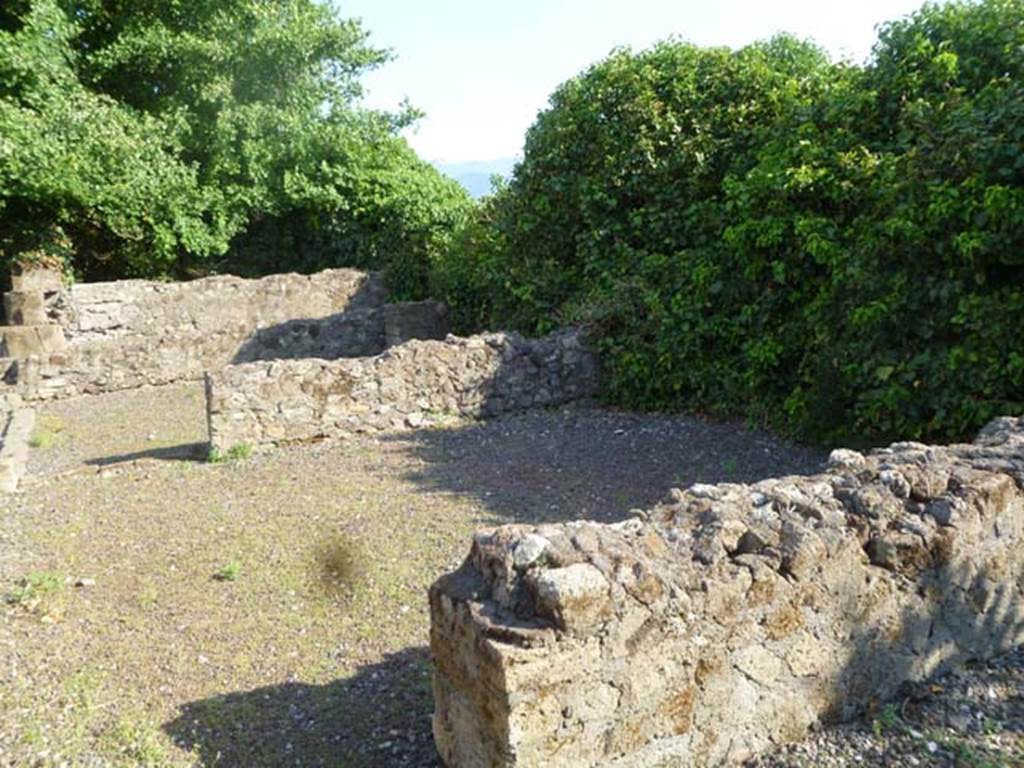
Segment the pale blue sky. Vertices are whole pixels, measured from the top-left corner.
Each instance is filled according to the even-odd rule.
[[[923,5],[923,0],[628,0],[517,0],[513,3],[469,0],[334,0],[345,16],[361,17],[374,45],[392,48],[398,58],[366,78],[369,106],[392,108],[405,96],[428,114],[406,137],[423,158],[437,162],[483,161],[519,155],[525,132],[555,87],[619,45],[642,48],[671,35],[705,45],[740,46],[783,30],[815,39],[835,55],[862,60],[869,54],[877,23],[902,16]]]

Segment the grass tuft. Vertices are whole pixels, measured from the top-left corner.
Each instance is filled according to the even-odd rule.
[[[219,464],[243,461],[251,457],[253,453],[253,447],[246,443],[240,443],[235,445],[223,452],[216,448],[211,448],[207,456],[207,462],[215,464]]]
[[[63,583],[61,574],[54,572],[33,572],[19,581],[16,587],[5,596],[5,601],[9,604],[28,606],[55,592],[59,591]]]
[[[39,420],[28,441],[29,446],[34,449],[46,450],[54,447],[61,438],[65,428],[64,424],[58,417],[51,415],[43,415]]]
[[[237,561],[232,561],[227,563],[214,573],[213,578],[218,581],[236,581],[241,573],[241,564]]]

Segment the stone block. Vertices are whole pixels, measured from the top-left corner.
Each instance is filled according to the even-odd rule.
[[[973,444],[933,447],[908,442],[870,453],[835,452],[824,475],[767,480],[751,485],[694,486],[632,520],[617,524],[512,525],[477,534],[462,568],[437,580],[430,593],[432,654],[435,660],[434,742],[449,767],[481,765],[515,768],[603,768],[737,765],[771,746],[801,739],[816,722],[850,718],[896,695],[904,681],[921,681],[958,662],[986,659],[1024,643],[1024,418],[993,421]]]
[[[66,348],[66,342],[62,329],[56,325],[20,325],[18,326],[0,326],[0,356],[20,358],[60,351]]]
[[[10,493],[16,490],[26,468],[28,449],[28,443],[35,419],[34,410],[16,406],[11,412],[5,414],[0,411],[0,493]]]
[[[62,291],[64,287],[62,273],[58,270],[34,266],[25,266],[12,269],[11,277],[12,289],[17,292],[30,292],[53,293]]]
[[[5,317],[10,325],[43,325],[48,323],[43,292],[39,291],[11,291],[4,294],[3,300]]]

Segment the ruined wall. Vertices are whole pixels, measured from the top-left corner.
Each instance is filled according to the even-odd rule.
[[[302,318],[307,349],[322,348],[338,354],[373,354],[383,348],[384,327],[364,329],[360,322],[368,312],[383,305],[386,295],[379,275],[339,268],[311,275],[285,274],[251,280],[221,275],[178,284],[136,280],[81,284],[42,293],[45,322],[3,328],[2,336],[8,361],[4,368],[29,398],[59,397],[201,378],[204,371],[231,363],[240,354],[269,356],[289,332],[278,327]],[[8,296],[8,308],[22,307],[22,314],[35,312],[32,290],[23,287]],[[270,343],[262,348],[251,340],[258,333]],[[331,336],[308,337],[322,329],[335,334]],[[303,335],[291,327],[291,339],[296,342]],[[357,313],[345,320],[337,317],[347,312]]]
[[[186,282],[162,282],[139,280],[75,284],[48,300],[47,315],[60,325],[71,343],[77,344],[122,338],[159,338],[199,332],[222,334],[241,331],[251,333],[255,329],[297,318],[318,318],[351,309],[379,306],[385,301],[384,288],[379,275],[348,269],[330,269],[311,275],[281,274],[255,279],[246,279],[228,275],[208,277]]]
[[[259,445],[278,442],[342,436],[350,433],[418,427],[449,415],[484,416],[554,404],[592,395],[596,387],[597,366],[579,331],[567,331],[532,341],[513,334],[490,334],[468,338],[448,337],[443,341],[409,341],[372,358],[327,361],[318,359],[282,360],[231,366],[208,374],[207,383],[211,444],[224,451],[238,444]]]
[[[1024,642],[1024,419],[1006,418],[987,426],[974,444],[936,447],[904,442],[867,455],[836,450],[824,475],[766,480],[753,485],[698,485],[671,494],[664,504],[624,523],[508,526],[477,534],[465,564],[431,589],[431,645],[436,667],[434,733],[440,754],[448,766],[656,766],[737,764],[771,745],[800,739],[815,721],[847,718],[894,695],[906,679],[920,680],[953,663],[990,656]]]

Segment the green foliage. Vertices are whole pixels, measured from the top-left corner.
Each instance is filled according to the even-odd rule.
[[[218,581],[236,581],[241,573],[242,567],[240,562],[236,561],[231,561],[226,564],[216,571],[213,578]]]
[[[52,449],[64,436],[65,425],[61,419],[53,415],[43,415],[38,419],[37,423],[28,440],[28,445],[32,448],[44,450]]]
[[[449,307],[449,320],[455,332],[469,334],[486,327],[496,318],[511,316],[514,299],[511,289],[510,261],[504,257],[507,247],[502,231],[498,225],[505,199],[503,190],[485,198],[456,226],[447,248],[432,259],[429,277],[430,296],[444,297]]]
[[[34,572],[19,581],[18,585],[5,596],[6,603],[17,605],[27,605],[61,589],[63,581],[61,574],[53,572]]]
[[[900,723],[900,716],[898,708],[894,704],[890,703],[883,707],[872,721],[872,730],[876,738],[880,738],[884,735],[891,733],[896,730]]]
[[[418,160],[396,131],[418,116],[407,106],[394,114],[361,110],[359,76],[389,59],[389,53],[368,46],[366,31],[317,0],[204,0],[176,1],[25,0],[0,13],[0,248],[6,261],[37,251],[54,251],[52,232],[66,233],[75,273],[88,278],[181,275],[230,268],[253,275],[262,269],[313,268],[341,264],[395,268],[401,289],[406,265],[425,275],[427,261],[470,202],[432,168]],[[299,265],[290,262],[288,233],[307,228],[334,249],[307,252]],[[263,246],[251,260],[246,248],[254,241]]]
[[[245,460],[251,457],[253,453],[253,447],[247,443],[239,443],[222,452],[216,448],[211,448],[206,459],[209,463],[218,464],[231,463]]]
[[[389,292],[397,298],[426,298],[430,265],[447,250],[453,233],[470,212],[473,203],[461,187],[418,158],[403,140],[390,135],[372,120],[354,118],[344,127],[327,127],[292,160],[277,215],[257,218],[246,233],[237,238],[220,266],[230,272],[252,275],[291,270],[313,271],[333,265],[386,270]]]
[[[533,332],[578,319],[594,326],[605,363],[610,399],[631,407],[691,409],[724,416],[740,415],[804,437],[826,441],[964,437],[994,415],[1024,409],[1024,1],[984,0],[927,6],[911,17],[883,27],[872,61],[863,67],[832,63],[816,47],[784,36],[734,52],[667,41],[639,54],[620,50],[558,89],[528,135],[524,157],[508,189],[497,192],[438,267],[439,284],[468,323],[508,324]]]

